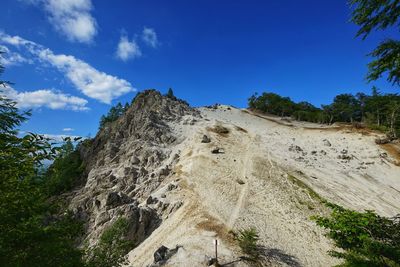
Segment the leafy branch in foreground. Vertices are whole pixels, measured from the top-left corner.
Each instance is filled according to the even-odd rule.
[[[367,78],[368,81],[373,81],[379,79],[384,73],[388,73],[388,81],[394,84],[400,85],[400,41],[392,40],[386,40],[381,43],[374,51],[369,54],[377,59],[368,64],[369,72]]]
[[[353,8],[351,21],[360,27],[357,36],[362,36],[363,40],[374,30],[384,30],[391,26],[399,27],[400,7],[400,1],[396,0],[350,0],[350,3]],[[388,72],[388,81],[392,82],[393,84],[400,85],[400,42],[395,40],[386,40],[381,43],[370,55],[376,58],[369,65],[369,72],[367,78],[370,81],[376,80],[381,77],[384,73]]]
[[[360,212],[349,210],[334,204],[328,203],[326,205],[332,209],[332,213],[330,217],[324,217],[318,216],[313,218],[318,225],[328,230],[327,234],[334,242],[337,247],[341,249],[340,251],[330,251],[331,256],[344,259],[344,263],[338,266],[381,266],[396,267],[400,266],[400,216],[389,218],[382,217],[371,211]]]
[[[0,266],[82,266],[81,253],[75,246],[75,241],[81,230],[81,225],[68,213],[62,215],[55,204],[48,201],[47,196],[43,190],[43,179],[38,168],[44,159],[53,159],[57,153],[57,149],[52,147],[45,137],[31,133],[22,138],[18,136],[17,127],[26,120],[29,113],[19,111],[14,101],[0,97]]]

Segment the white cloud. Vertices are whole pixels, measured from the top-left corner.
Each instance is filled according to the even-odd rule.
[[[157,35],[154,29],[150,28],[144,27],[142,34],[142,40],[148,45],[154,48],[156,48],[159,44],[158,40]]]
[[[78,136],[76,135],[58,134],[49,134],[43,133],[45,134],[39,133],[36,134],[52,140],[56,142],[63,142],[65,138],[70,138],[72,142],[75,138],[82,138],[79,140],[83,140],[87,138],[87,137]],[[18,131],[18,135],[21,137],[30,133],[32,131],[20,131],[22,130]]]
[[[39,53],[38,57],[54,66],[66,75],[67,78],[81,91],[87,96],[109,104],[115,98],[134,90],[129,82],[126,81],[99,71],[92,67],[88,64],[72,56],[62,55],[55,55],[50,49],[45,49]]]
[[[71,135],[59,134],[39,134],[46,138],[48,138],[57,142],[63,142],[65,138],[70,138],[72,142],[75,138],[81,138],[80,140],[86,139],[84,137]]]
[[[8,35],[3,32],[0,32],[1,38],[3,42],[16,46],[24,45],[25,46],[33,44],[34,46],[34,43],[30,41],[24,39],[18,36],[12,36]]]
[[[132,86],[128,81],[105,73],[98,70],[81,60],[69,55],[59,54],[54,54],[51,50],[33,42],[24,39],[18,36],[13,37],[0,32],[0,42],[26,48],[29,53],[37,60],[49,64],[57,69],[64,74],[67,79],[80,91],[87,96],[105,103],[111,103],[112,100],[122,95],[136,90]]]
[[[70,132],[75,130],[72,128],[63,128],[62,131],[66,132]]]
[[[88,102],[87,100],[52,90],[47,89],[43,89],[34,91],[18,92],[14,89],[12,87],[6,86],[0,93],[16,101],[19,108],[37,108],[46,107],[54,110],[59,109],[67,110],[80,111],[88,110],[89,108],[86,106]]]
[[[26,58],[19,54],[20,53],[10,51],[7,46],[0,45],[0,51],[4,53],[0,55],[0,63],[4,66],[18,65],[22,63],[29,63],[29,64],[33,63],[32,60],[30,60]]]
[[[91,14],[93,7],[91,0],[25,0],[26,2],[43,7],[47,14],[49,21],[56,30],[66,36],[69,41],[85,43],[91,43],[97,32],[97,23],[95,19]]]
[[[130,41],[129,40],[126,36],[121,36],[117,49],[116,54],[117,57],[122,60],[125,61],[136,58],[140,57],[142,54],[140,49],[136,42],[134,40]]]

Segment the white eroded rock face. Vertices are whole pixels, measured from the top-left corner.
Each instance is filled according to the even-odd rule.
[[[152,198],[151,194],[158,188],[164,179],[170,175],[172,168],[179,158],[179,154],[173,152],[173,147],[181,141],[168,124],[173,121],[180,122],[185,114],[197,119],[199,112],[191,108],[186,103],[164,97],[154,90],[149,90],[138,95],[129,109],[121,118],[102,129],[90,144],[81,148],[81,154],[88,174],[85,186],[74,193],[70,206],[87,224],[88,242],[94,244],[105,227],[111,224],[120,216],[128,217],[131,223],[130,236],[137,243],[141,242],[157,228],[167,214],[178,208],[183,203],[179,202],[169,202],[165,199]],[[175,183],[167,187],[171,190],[175,189]]]
[[[135,241],[138,246],[129,253],[129,266],[206,266],[215,253],[214,242],[218,240],[218,259],[221,264],[233,262],[231,266],[247,266],[245,262],[238,260],[241,254],[229,231],[253,227],[258,231],[265,259],[270,266],[329,266],[339,263],[326,253],[333,247],[331,242],[323,235],[323,231],[310,220],[310,215],[327,214],[328,210],[320,202],[323,198],[346,207],[359,210],[372,209],[385,216],[390,216],[400,213],[400,167],[395,165],[396,159],[373,142],[374,137],[351,131],[304,123],[282,121],[278,118],[264,116],[227,106],[192,109],[183,102],[164,97],[155,91],[146,91],[138,95],[126,114],[98,134],[91,144],[81,150],[88,172],[86,185],[72,193],[70,206],[87,224],[87,239],[91,244],[95,243],[103,230],[120,216],[127,217],[131,225],[128,238]]]

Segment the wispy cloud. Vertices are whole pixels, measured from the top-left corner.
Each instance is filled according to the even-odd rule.
[[[120,41],[119,41],[116,53],[117,58],[122,59],[120,60],[126,61],[130,59],[138,58],[142,55],[141,51],[138,45],[135,40],[129,41],[128,37],[124,36],[121,36]]]
[[[85,139],[84,137],[72,135],[58,134],[39,134],[46,138],[48,138],[54,141],[59,142],[63,142],[65,138],[70,138],[72,142],[75,138],[82,138],[81,140]]]
[[[23,48],[36,60],[40,62],[49,64],[57,69],[64,74],[67,79],[80,91],[87,96],[105,103],[111,103],[112,100],[122,95],[136,90],[132,86],[129,82],[123,79],[107,74],[96,69],[87,63],[70,55],[58,54],[54,54],[53,51],[34,42],[22,38],[18,36],[11,36],[4,33],[0,32],[0,43],[11,45],[21,48]]]
[[[63,128],[62,131],[65,132],[71,132],[75,130],[72,128]]]
[[[156,48],[159,44],[156,32],[155,31],[153,28],[144,27],[143,31],[142,32],[142,40],[148,45],[154,48]]]
[[[88,43],[92,42],[98,31],[97,23],[95,18],[91,14],[93,7],[91,0],[26,0],[24,1],[38,6],[44,9],[48,16],[49,21],[56,31],[66,36],[69,41],[75,42]]]
[[[20,54],[19,53],[10,51],[7,46],[0,45],[0,52],[2,52],[2,54],[0,54],[0,62],[2,65],[8,67],[6,66],[18,65],[24,63],[29,63],[29,64],[33,63],[32,60],[28,59],[24,57]]]
[[[46,107],[55,110],[59,109],[66,110],[80,111],[84,111],[90,109],[86,106],[88,101],[84,99],[59,92],[53,90],[45,89],[38,90],[34,91],[18,92],[11,87],[7,86],[1,89],[0,93],[17,102],[17,106],[21,108],[27,108],[32,109]]]
[[[84,137],[76,135],[58,134],[57,134],[38,133],[37,134],[56,142],[63,142],[65,138],[70,138],[72,141],[77,138],[82,138],[79,140],[83,140],[87,138],[88,137]],[[28,134],[32,131],[20,131],[22,130],[18,131],[18,135],[22,137],[23,136]]]

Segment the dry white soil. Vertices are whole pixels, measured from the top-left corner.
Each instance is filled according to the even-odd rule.
[[[173,213],[141,244],[129,254],[130,266],[148,266],[153,260],[153,254],[161,244],[173,249],[177,244],[182,246],[165,266],[205,266],[208,259],[214,256],[214,239],[219,240],[218,257],[221,264],[231,263],[223,266],[247,266],[245,262],[237,260],[241,253],[228,231],[253,227],[258,231],[269,266],[330,266],[339,263],[326,252],[333,248],[332,243],[324,236],[324,232],[309,217],[318,214],[328,214],[328,210],[320,202],[319,196],[332,202],[357,210],[371,209],[386,217],[400,213],[400,167],[395,165],[396,159],[374,143],[374,134],[367,135],[345,129],[325,128],[317,125],[282,121],[278,118],[267,117],[231,107],[219,105],[218,109],[199,108],[203,118],[192,124],[186,123],[194,118],[187,118],[180,123],[172,125],[179,138],[175,151],[181,155],[173,174],[164,182],[164,186],[154,193],[154,198],[163,195],[167,201],[183,201],[183,206]],[[229,128],[229,133],[221,135],[212,131],[216,124]],[[200,143],[204,134],[211,138],[211,143]],[[216,147],[222,148],[224,153],[214,154],[210,151]],[[165,188],[171,183],[177,184],[178,188],[170,191]]]

